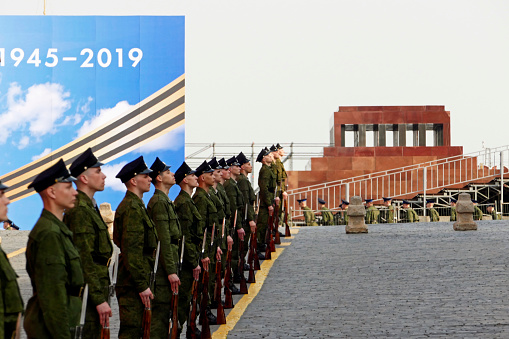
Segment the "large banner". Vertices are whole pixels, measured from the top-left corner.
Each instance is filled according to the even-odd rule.
[[[105,191],[96,194],[97,203],[108,202],[115,210],[125,193],[125,187],[115,176],[124,164],[142,155],[149,167],[157,156],[175,171],[184,159],[185,81],[184,17],[151,17],[1,16],[2,32],[0,39],[0,178],[11,188],[6,192],[10,199],[9,218],[22,229],[31,229],[42,211],[42,203],[38,195],[26,188],[36,175],[62,157],[68,165],[90,146],[99,160],[106,164],[103,169],[107,176]],[[143,198],[147,202],[153,193],[149,192]],[[175,196],[179,189],[172,189],[171,195]]]

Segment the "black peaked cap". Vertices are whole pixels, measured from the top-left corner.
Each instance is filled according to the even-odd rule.
[[[35,180],[27,188],[34,188],[38,193],[55,184],[61,182],[65,183],[72,182],[76,180],[76,178],[72,176],[66,167],[64,162],[61,158],[59,161],[36,176]]]
[[[220,166],[224,169],[228,169],[229,167],[229,166],[226,162],[224,158],[223,158],[218,161],[218,162]]]
[[[153,180],[155,180],[156,176],[169,169],[172,166],[167,165],[157,157],[156,158],[154,162],[151,166],[150,169],[153,171],[149,174]]]
[[[140,157],[125,165],[119,172],[115,177],[118,178],[124,183],[128,181],[132,178],[139,174],[148,174],[153,171],[147,167],[142,155]]]
[[[240,152],[236,157],[238,162],[239,162],[240,166],[242,166],[242,165],[250,162],[249,158],[248,160],[247,157],[242,153],[244,152]]]
[[[177,185],[178,184],[180,184],[183,179],[188,175],[195,174],[195,171],[190,168],[185,161],[184,161],[180,167],[179,167],[175,173],[175,177]]]
[[[91,148],[88,148],[87,150],[74,160],[69,169],[72,176],[77,177],[89,168],[94,168],[99,167],[104,165],[103,163],[99,162],[93,153]]]
[[[205,173],[210,173],[214,171],[209,164],[205,161],[196,169],[196,176],[199,176]]]

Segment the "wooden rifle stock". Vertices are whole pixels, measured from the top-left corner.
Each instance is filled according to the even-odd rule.
[[[237,271],[240,276],[240,287],[239,285],[240,294],[248,294],[246,279],[244,275],[244,266],[245,260],[243,254],[242,256],[244,242],[239,240],[239,257]]]
[[[173,293],[172,298],[172,311],[171,326],[168,338],[171,339],[178,339],[178,293]]]
[[[110,331],[109,327],[103,327],[101,331],[101,335],[100,338],[103,339],[110,339]]]
[[[274,244],[281,244],[279,232],[279,204],[276,203],[275,205],[274,214],[275,212],[274,225],[274,230],[275,235]],[[274,250],[275,252],[275,247]]]
[[[250,283],[255,283],[254,264],[254,257],[256,252],[256,248],[254,246],[255,241],[253,240],[256,238],[255,233],[251,233],[250,246],[248,257],[249,268],[249,272],[247,282]]]
[[[219,325],[226,324],[226,317],[224,312],[224,308],[222,304],[221,297],[221,291],[222,287],[221,280],[221,262],[219,259],[216,263],[216,267],[215,271],[216,277],[216,284],[214,293],[215,299],[217,303],[217,324]]]
[[[285,237],[290,237],[291,235],[291,234],[288,222],[288,202],[286,198],[284,201],[284,215],[285,233]]]
[[[197,280],[193,280],[193,282],[191,292],[192,295],[190,313],[188,319],[188,323],[187,338],[193,339],[197,339],[196,332],[196,324],[198,300],[198,282]]]
[[[202,282],[202,295],[200,307],[200,324],[202,325],[201,332],[201,339],[207,339],[211,338],[210,326],[206,312],[208,305],[209,298],[208,293],[209,274],[208,270],[204,270]]]
[[[224,279],[224,285],[225,303],[224,307],[225,309],[229,309],[233,308],[234,304],[233,305],[232,291],[230,290],[231,272],[231,266],[232,254],[230,250],[228,250],[227,255],[226,265]]]
[[[151,312],[151,308],[149,307],[145,307],[144,313],[143,316],[143,322],[142,320],[143,326],[143,333],[142,338],[145,339],[150,339],[150,330],[152,313]]]

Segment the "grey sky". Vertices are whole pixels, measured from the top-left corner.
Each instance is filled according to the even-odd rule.
[[[452,145],[465,146],[465,152],[479,151],[483,140],[488,148],[509,144],[506,132],[508,122],[509,56],[509,1],[337,1],[314,0],[310,1],[174,1],[92,0],[82,2],[63,0],[47,0],[46,15],[186,15],[186,142],[329,142],[330,116],[339,106],[358,105],[444,105],[451,112],[452,128]],[[8,1],[0,0],[3,15],[40,15],[43,10],[43,0]]]

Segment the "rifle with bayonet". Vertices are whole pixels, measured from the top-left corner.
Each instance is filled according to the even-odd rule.
[[[248,276],[247,283],[254,283],[256,282],[255,278],[254,267],[254,257],[253,250],[256,254],[256,251],[253,246],[254,242],[255,234],[255,232],[252,232],[250,236],[249,243],[248,263],[249,267],[249,271]]]
[[[82,305],[79,325],[75,327],[74,336],[75,339],[82,339],[83,337],[83,330],[85,323],[86,310],[87,306],[88,296],[88,284],[86,284],[83,293]]]
[[[178,299],[179,293],[173,292],[171,301],[172,307],[171,321],[169,329],[168,339],[178,339]],[[181,250],[180,259],[177,265],[177,275],[180,279],[183,260],[184,251],[185,243],[185,236],[183,236],[181,242]]]
[[[274,222],[274,244],[281,244],[281,242],[279,232],[279,224],[280,210],[279,212],[280,203],[275,202],[275,206],[274,211],[275,215]],[[277,195],[277,187],[276,189],[275,198]]]
[[[187,333],[187,337],[191,339],[197,339],[196,332],[197,328],[196,327],[196,323],[198,304],[198,280],[194,278],[191,291],[192,298],[189,316],[187,321],[188,325]],[[207,234],[207,230],[205,227],[202,243],[202,249],[200,253],[197,266],[200,265],[202,259],[204,254]]]
[[[244,273],[244,266],[245,262],[244,249],[244,241],[239,239],[239,256],[238,261],[237,272],[240,277],[240,284],[239,286],[240,294],[248,294],[247,284],[246,279]],[[247,205],[246,203],[245,209],[244,224],[247,229],[249,227],[247,219]]]
[[[291,234],[288,222],[288,198],[286,199],[284,199],[283,206],[284,219],[285,229],[285,237],[290,237],[291,235]]]
[[[119,255],[118,250],[114,250],[113,258],[114,258],[112,270],[110,272],[110,282],[107,301],[109,306],[111,306],[111,301],[113,297],[115,294],[115,289],[118,273],[118,263]],[[102,329],[101,332],[101,339],[110,339],[110,328],[105,324]]]
[[[257,248],[258,250],[257,237],[257,227],[256,225],[254,240],[252,244],[253,257],[254,263],[254,270],[260,270],[260,263]],[[258,226],[259,205],[259,195],[257,195],[257,198],[255,216],[256,223]]]
[[[151,302],[149,298],[149,306],[145,308],[143,315],[142,325],[143,333],[142,339],[150,339],[151,317],[152,319]],[[160,242],[159,240],[157,245],[155,261],[153,270],[150,274],[149,284],[149,288],[152,293],[154,293],[154,288],[157,269],[158,265],[160,250]]]
[[[224,308],[221,299],[221,291],[222,287],[221,280],[221,270],[222,266],[221,262],[221,258],[219,256],[219,260],[216,261],[216,265],[215,270],[216,280],[214,294],[214,298],[217,304],[217,325],[226,324],[226,317],[224,312]],[[224,238],[225,218],[223,218],[222,229],[221,234],[221,238],[219,242],[220,244],[223,242]]]
[[[208,307],[209,299],[208,287],[209,281],[209,272],[204,265],[204,270],[202,280],[202,295],[200,307],[200,322],[202,326],[201,333],[201,339],[207,339],[211,338],[210,327],[207,315],[206,316],[206,311]],[[215,222],[212,227],[211,240],[208,256],[206,257],[210,257],[210,249],[213,248],[214,239],[215,231]]]
[[[233,303],[232,292],[230,288],[231,282],[231,278],[232,270],[231,266],[232,254],[232,250],[228,248],[226,263],[224,279],[224,283],[225,303],[224,308],[230,309],[234,307]],[[235,212],[232,230],[230,231],[230,235],[232,238],[235,231],[236,226],[237,214],[237,209]]]

